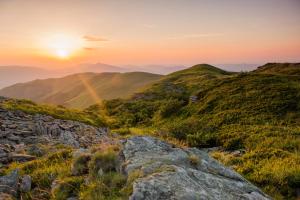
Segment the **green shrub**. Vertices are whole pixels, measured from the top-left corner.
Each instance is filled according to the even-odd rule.
[[[194,166],[197,166],[200,162],[200,158],[196,155],[190,155],[189,158],[190,164]]]
[[[165,118],[170,116],[175,113],[178,112],[183,105],[184,103],[185,102],[177,99],[170,99],[165,101],[164,101],[157,112],[158,112],[158,114],[161,118]]]
[[[124,196],[121,194],[121,190],[124,186],[126,182],[126,177],[116,172],[109,172],[105,174],[102,174],[104,175],[98,177],[91,182],[87,185],[85,185],[81,188],[80,195],[80,199],[83,200],[107,200],[122,199],[120,198]]]
[[[194,146],[201,147],[199,148],[208,147],[212,147],[216,146],[216,144],[217,136],[215,134],[217,133],[210,133],[198,132],[194,134],[189,134],[187,137],[187,141],[189,145]]]
[[[89,163],[89,172],[92,177],[97,177],[102,176],[102,174],[109,172],[115,172],[117,171],[118,161],[118,157],[116,153],[116,152],[109,150],[111,151],[100,152],[96,152],[92,157],[90,162]]]
[[[82,154],[80,155],[73,160],[72,167],[72,174],[75,175],[80,175],[87,174],[88,172],[88,163],[91,159],[91,155],[89,154]]]
[[[122,136],[130,135],[131,133],[130,129],[125,127],[126,128],[121,128],[113,130],[112,133],[115,133]]]
[[[69,197],[74,197],[78,196],[80,189],[81,186],[84,181],[85,180],[81,177],[70,177],[62,179],[56,181],[56,185],[52,191],[52,195],[53,199],[58,200],[64,200],[68,198]]]

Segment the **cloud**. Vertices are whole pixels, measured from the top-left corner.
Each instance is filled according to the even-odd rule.
[[[83,39],[89,42],[98,42],[109,41],[105,38],[100,37],[96,36],[86,35],[82,37],[84,38]]]
[[[225,35],[222,33],[197,33],[195,34],[186,34],[179,36],[174,36],[167,38],[170,39],[191,39],[197,38],[212,37],[216,37]]]
[[[97,48],[89,47],[84,47],[83,49],[88,51],[92,51],[97,50]]]

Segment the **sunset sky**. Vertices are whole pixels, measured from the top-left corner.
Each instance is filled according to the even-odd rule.
[[[100,62],[118,65],[139,65],[158,64],[171,65],[175,64],[190,65],[198,63],[252,63],[277,62],[300,62],[300,0],[149,0],[0,0],[0,65],[27,65],[45,67],[59,67],[83,63],[91,63]]]

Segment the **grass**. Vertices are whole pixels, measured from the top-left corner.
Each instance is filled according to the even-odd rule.
[[[33,189],[31,192],[24,194],[20,194],[23,199],[49,199],[51,196],[51,186],[53,181],[59,178],[64,178],[70,176],[70,171],[72,155],[72,151],[69,149],[64,149],[54,153],[51,153],[46,156],[36,160],[31,161],[24,163],[12,163],[6,171],[8,173],[15,169],[19,169],[21,175],[30,175],[32,179],[32,185]]]
[[[300,187],[298,179],[300,171],[299,167],[300,133],[300,76],[289,73],[290,69],[297,70],[297,66],[290,64],[287,70],[279,69],[281,65],[259,71],[244,73],[231,73],[206,65],[199,65],[169,75],[129,100],[113,100],[103,102],[102,108],[112,122],[111,127],[125,130],[122,135],[149,134],[164,139],[174,138],[178,143],[182,142],[195,147],[210,147],[219,146],[228,151],[243,149],[246,153],[239,159],[227,155],[226,162],[220,157],[216,158],[233,167],[244,176],[276,199],[294,199],[296,195],[296,188]],[[197,101],[193,102],[189,101],[189,96],[197,96]]]
[[[194,155],[190,155],[189,157],[189,161],[191,165],[196,166],[200,163],[200,158],[198,156]]]
[[[33,114],[41,114],[53,116],[55,118],[66,120],[72,120],[81,122],[99,127],[106,126],[106,123],[104,117],[96,111],[97,111],[95,106],[92,106],[93,110],[89,109],[82,111],[74,109],[68,109],[64,107],[60,106],[44,105],[40,105],[28,100],[21,100],[9,99],[4,102],[1,106],[5,108],[5,109],[14,110],[20,110],[26,112],[24,113]]]
[[[118,159],[119,149],[114,145],[107,145],[104,147],[94,148],[91,155],[84,154],[74,157],[72,149],[67,148],[59,150],[54,153],[49,153],[41,157],[36,160],[24,163],[12,163],[4,172],[5,175],[15,169],[19,169],[21,175],[30,175],[32,178],[32,190],[28,193],[20,193],[18,198],[28,200],[32,200],[37,199],[42,200],[47,199],[60,200],[64,200],[70,197],[77,197],[78,199],[91,200],[107,200],[128,199],[128,195],[127,191],[132,187],[132,174],[129,179],[119,172],[119,157]],[[76,167],[76,174],[72,173]]]
[[[4,103],[5,108],[21,110],[30,113],[37,113],[48,114],[58,118],[75,120],[99,126],[106,125],[113,129],[113,133],[120,134],[122,138],[132,135],[151,135],[181,146],[208,147],[220,146],[222,150],[213,153],[213,156],[225,164],[232,167],[275,199],[296,199],[296,191],[300,186],[300,160],[299,156],[300,144],[300,76],[289,72],[298,70],[298,66],[289,64],[284,70],[281,65],[276,66],[272,65],[253,72],[241,73],[232,73],[224,71],[209,65],[198,65],[191,68],[170,74],[146,89],[129,99],[119,99],[103,101],[101,105],[92,106],[84,111],[70,110],[60,107],[51,107],[37,105],[31,102],[10,100]],[[89,162],[89,173],[98,178],[91,180],[92,184],[84,186],[80,193],[82,198],[91,199],[98,190],[100,196],[115,199],[122,198],[123,193],[116,192],[106,189],[111,187],[129,194],[135,179],[140,177],[140,173],[129,175],[126,183],[119,187],[112,186],[102,178],[104,174],[111,178],[120,176],[116,169],[117,151],[112,151],[105,147],[99,147]],[[246,153],[234,157],[230,152],[240,150]],[[45,170],[48,175],[57,168],[54,163],[53,169]],[[197,96],[197,101],[191,102],[189,96]],[[191,164],[197,163],[196,159],[191,158]],[[63,171],[57,174],[67,174],[71,172]]]

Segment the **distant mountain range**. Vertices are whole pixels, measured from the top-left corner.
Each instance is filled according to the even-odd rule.
[[[20,82],[25,82],[40,78],[46,78],[50,76],[50,77],[54,75],[48,71],[43,69],[33,67],[19,66],[0,66],[0,88],[14,84]]]
[[[0,92],[0,96],[4,96],[18,98],[24,98],[33,100],[37,102],[68,106],[69,107],[83,108],[93,104],[98,103],[103,99],[110,99],[124,97],[128,97],[142,88],[146,85],[154,82],[163,76],[160,75],[142,72],[132,72],[124,73],[113,72],[109,73],[83,73],[71,75],[60,78],[53,78],[40,80],[36,80],[25,83],[20,83],[4,88]]]
[[[112,65],[101,63],[96,63],[92,64],[88,63],[84,63],[76,66],[65,68],[58,69],[48,70],[42,68],[26,66],[0,66],[0,89],[17,83],[22,83],[38,79],[55,78],[61,77],[77,73],[92,72],[96,73],[109,72],[129,72],[140,71],[158,74],[167,74],[185,68],[184,66],[176,66],[178,67],[156,65],[146,66],[140,67],[142,66],[128,66],[120,67]]]
[[[17,83],[22,83],[38,79],[55,78],[61,77],[77,73],[92,72],[96,73],[109,72],[132,72],[139,71],[165,75],[177,71],[182,70],[188,68],[183,65],[143,65],[145,66],[132,65],[116,66],[108,64],[98,62],[93,64],[89,63],[85,63],[75,66],[64,68],[55,69],[49,70],[42,68],[27,66],[19,66],[15,65],[7,66],[0,66],[0,89]],[[257,64],[219,64],[215,66],[231,71],[250,71],[256,68]]]

